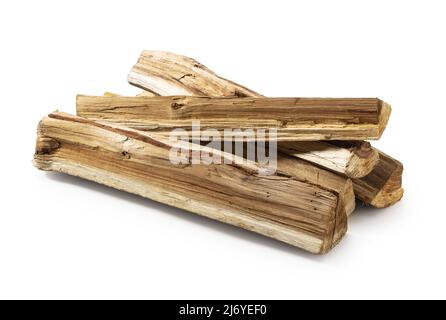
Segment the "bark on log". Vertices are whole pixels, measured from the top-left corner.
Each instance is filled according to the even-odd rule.
[[[58,112],[54,112],[39,123],[34,163],[36,167],[43,170],[57,171],[77,176],[132,193],[253,231],[304,249],[313,253],[326,253],[342,238],[347,228],[347,220],[340,190],[334,191],[321,187],[321,182],[315,183],[309,181],[309,173],[302,177],[295,165],[296,159],[289,158],[289,162],[284,160],[275,176],[260,176],[255,173],[260,168],[254,163],[235,165],[172,165],[169,157],[171,146],[170,142],[146,133],[106,123],[94,121]],[[184,148],[192,152],[204,151],[211,152],[209,148],[185,143]],[[336,175],[326,171],[326,176],[333,176],[332,189],[336,184]],[[313,180],[322,179],[315,170]],[[221,157],[234,157],[229,154],[221,153]],[[296,175],[289,174],[287,170],[294,170]],[[322,178],[330,182],[332,178]]]
[[[77,114],[84,117],[106,120],[112,122],[122,122],[124,113],[129,127],[145,131],[156,131],[169,135],[173,129],[181,128],[192,132],[192,120],[199,120],[202,130],[216,129],[222,133],[226,129],[277,129],[277,141],[355,140],[372,139],[379,139],[385,128],[390,114],[390,106],[378,99],[335,99],[313,98],[234,98],[175,96],[161,97],[84,96],[77,96]]]

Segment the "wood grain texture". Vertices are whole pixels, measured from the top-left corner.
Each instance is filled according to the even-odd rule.
[[[202,130],[216,129],[223,133],[224,129],[277,129],[277,141],[284,141],[351,140],[378,139],[381,135],[387,123],[390,113],[390,106],[378,99],[340,99],[304,98],[225,98],[180,96],[156,97],[87,96],[78,95],[77,100],[77,114],[87,118],[106,120],[112,122],[122,122],[122,114],[126,115],[127,126],[145,131],[157,131],[168,136],[173,129],[181,128],[187,131],[191,131],[193,120],[199,120]]]
[[[254,162],[240,165],[189,165],[175,166],[169,160],[170,142],[146,133],[119,126],[55,112],[42,120],[39,125],[34,164],[38,169],[62,172],[80,177],[135,194],[256,232],[318,254],[328,252],[345,234],[347,227],[345,208],[340,192],[332,191],[306,179],[312,174],[315,183],[319,178],[316,171],[303,177],[296,176],[302,170],[295,166],[296,159],[289,158],[289,163],[284,160],[275,176],[260,176],[256,174],[258,167]],[[205,147],[184,143],[184,148],[191,152],[212,151]],[[332,189],[336,184],[335,175],[325,171],[333,176]],[[294,170],[296,175],[287,174],[287,170]],[[222,157],[234,157],[221,152]]]
[[[365,177],[360,179],[354,179],[353,181],[355,193],[358,198],[365,203],[378,208],[382,208],[390,206],[401,200],[404,190],[402,187],[402,182],[403,164],[382,152],[379,150],[379,160],[373,171]]]
[[[346,215],[349,216],[355,210],[355,197],[352,183],[348,178],[334,174],[329,170],[323,167],[318,167],[313,165],[307,161],[302,161],[305,157],[301,157],[296,154],[279,152],[277,156],[277,165],[280,172],[284,172],[289,175],[298,176],[301,180],[311,182],[331,191],[339,193],[345,208]],[[339,141],[335,142],[335,144],[339,146],[338,149],[342,146],[341,150],[350,154],[355,152],[358,153],[357,157],[361,157],[371,158],[364,155],[371,150],[370,144],[362,142],[351,142],[347,143]],[[128,125],[127,116],[125,112],[123,112],[119,121],[113,123],[123,126]],[[246,158],[247,150],[247,146],[244,142],[243,149],[243,154]],[[151,132],[152,135],[162,138],[164,137],[157,132]],[[224,141],[219,144],[220,150],[225,150]],[[119,94],[107,93],[103,96],[120,96]],[[328,158],[331,163],[338,161],[331,156]],[[334,144],[330,144],[321,142],[321,146],[327,144],[334,149]],[[232,143],[232,150],[236,150],[235,143]],[[308,156],[315,153],[315,149],[312,149]],[[336,154],[340,154],[340,150],[335,150]],[[206,145],[208,142],[202,142],[202,145]],[[312,144],[318,144],[318,142],[309,142]],[[330,152],[327,148],[326,153]]]
[[[279,143],[279,149],[290,154],[315,163],[319,165],[352,177],[358,178],[369,170],[375,162],[376,169],[372,171],[368,177],[363,179],[353,179],[355,195],[364,202],[377,207],[385,207],[393,204],[400,200],[403,195],[402,180],[403,165],[398,161],[376,149],[373,153],[367,152],[367,154],[373,154],[369,160],[349,161],[351,154],[361,153],[361,147],[355,150],[355,142],[348,146],[337,145],[332,142],[311,142],[311,149],[318,150],[316,155],[311,152],[305,152],[310,148],[301,142],[286,143]],[[133,71],[146,79],[137,86],[160,95],[172,95],[187,92],[191,95],[234,96],[238,88],[246,88],[242,96],[251,97],[262,97],[262,95],[233,82],[220,77],[215,73],[194,60],[177,54],[152,51],[144,51]],[[169,85],[157,92],[157,87],[151,85],[161,78],[157,75],[162,71],[162,78],[169,79]],[[383,157],[382,161],[376,161],[376,152]],[[226,86],[231,89],[225,92],[219,89]],[[194,64],[202,66],[200,70],[195,69]],[[336,160],[333,164],[332,157],[334,152]],[[180,82],[174,80],[181,77]],[[197,78],[199,81],[189,81]],[[182,78],[185,73],[189,76]],[[179,73],[186,72],[178,77]],[[144,68],[144,64],[150,67]],[[151,71],[156,69],[158,73]],[[201,91],[203,87],[207,91]],[[138,69],[143,70],[139,73]]]
[[[289,155],[306,160],[310,162],[331,170],[345,175],[352,178],[361,178],[369,174],[377,164],[379,160],[379,154],[377,150],[371,147],[370,143],[362,141],[355,142],[353,141],[346,142],[336,141],[330,143],[326,142],[310,142],[283,142],[279,144],[278,149],[282,152]]]
[[[260,95],[253,91],[229,80],[222,78],[200,63],[191,58],[163,51],[143,51],[137,62],[128,75],[128,80],[131,84],[139,87],[156,95],[175,95],[198,96],[216,96],[251,97]],[[211,85],[208,84],[212,81]]]
[[[144,51],[129,75],[129,82],[145,89],[140,95],[144,96],[184,94],[194,96],[222,96],[263,97],[262,95],[241,85],[221,77],[202,64],[191,58],[167,52],[157,51]],[[334,143],[318,141],[310,142],[289,142],[279,143],[280,150],[294,156],[314,163],[352,178],[359,178],[369,174],[377,162],[378,154],[364,142],[358,144],[354,143],[346,147],[340,146]],[[138,79],[145,79],[138,83],[132,80],[136,73]],[[160,83],[168,83],[160,89]]]
[[[369,142],[361,141],[334,141],[330,142],[326,141],[302,141],[300,142],[283,142],[278,145],[278,150],[285,154],[311,162],[319,166],[344,175],[350,178],[360,178],[369,174],[377,164],[379,159],[379,153],[376,149],[372,148]],[[125,113],[121,113],[121,125],[125,125],[127,116]],[[107,97],[122,95],[113,93],[107,92],[103,95]]]
[[[319,167],[312,165],[311,161],[302,161],[305,157],[309,157],[314,154],[316,149],[312,149],[306,156],[305,153],[294,153],[279,152],[277,156],[277,164],[280,172],[284,172],[289,175],[299,176],[302,180],[311,182],[331,191],[338,193],[342,201],[345,213],[348,216],[352,214],[356,206],[352,180],[345,177],[334,174],[323,166]],[[371,147],[369,143],[363,142],[350,142],[336,141],[332,144],[321,142],[309,142],[313,145],[323,146],[327,148],[335,149],[336,155],[347,153],[352,157],[373,158],[367,154],[371,152],[377,154]],[[126,113],[121,114],[120,122],[115,123],[121,126],[125,126],[128,122],[126,119]],[[327,149],[326,153],[330,152],[330,157],[326,158],[332,163],[340,160],[333,159],[333,151]],[[107,92],[103,96],[120,96],[119,94]],[[247,153],[247,147],[245,142],[243,148],[243,153],[245,157]],[[220,145],[220,150],[225,150],[224,141]],[[231,150],[236,150],[235,143],[233,143]],[[152,135],[158,136],[157,132],[153,132]],[[350,155],[354,152],[355,156]],[[306,144],[305,141],[300,143]],[[205,141],[202,145],[206,145]],[[289,143],[293,145],[296,143]],[[322,149],[320,152],[324,152]],[[355,169],[356,167],[353,163]]]

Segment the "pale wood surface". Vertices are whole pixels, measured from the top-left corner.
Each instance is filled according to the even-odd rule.
[[[300,177],[301,180],[311,182],[331,191],[339,193],[341,198],[346,215],[348,216],[355,210],[355,197],[352,183],[348,178],[337,175],[322,167],[314,166],[310,162],[299,160],[304,158],[296,154],[279,152],[277,156],[277,162],[278,170],[287,174]],[[369,144],[365,143],[343,142],[337,141],[338,149],[343,150],[349,154],[354,151],[359,154],[361,149],[363,154],[367,153],[371,148]],[[124,111],[121,115],[120,122],[114,123],[124,127],[128,124],[126,120],[126,114]],[[324,147],[330,146],[334,149],[334,144],[330,144],[321,142]],[[103,96],[120,96],[120,95],[112,93],[107,93]],[[152,132],[151,134],[158,137],[163,138],[158,132]],[[220,151],[225,149],[224,143],[220,143]],[[243,147],[243,153],[246,154],[246,142]],[[234,142],[231,150],[235,150]],[[330,161],[334,161],[333,157],[329,157]],[[313,144],[318,144],[318,142],[310,142]],[[341,152],[337,150],[338,155]],[[289,143],[293,145],[294,143]]]
[[[331,188],[344,186],[348,190],[348,180],[336,180],[335,175],[325,170],[327,177],[321,178],[316,171],[299,177],[300,172],[308,171],[303,167],[295,166],[296,159],[284,160],[275,176],[260,176],[256,174],[258,168],[255,163],[240,165],[200,165],[176,166],[170,163],[169,158],[170,142],[146,133],[102,122],[93,121],[59,112],[55,112],[42,120],[39,125],[34,163],[39,169],[57,171],[84,178],[145,197],[253,231],[279,240],[315,253],[326,253],[342,238],[347,228],[346,210],[340,193],[321,187],[322,181],[331,181]],[[196,151],[208,150],[204,147],[185,143],[185,148],[192,148]],[[221,152],[222,157],[233,156]],[[310,182],[312,174],[314,183]]]
[[[180,95],[203,96],[223,96],[246,97],[260,96],[258,93],[219,76],[205,66],[191,58],[167,52],[159,51],[143,51],[138,61],[129,73],[128,78],[129,83],[133,84],[157,95]],[[212,81],[211,85],[208,84]]]
[[[172,130],[180,128],[190,132],[193,120],[199,120],[203,130],[210,129],[216,129],[222,132],[226,129],[247,129],[252,128],[277,129],[277,141],[353,140],[378,139],[385,128],[390,114],[390,106],[378,99],[286,98],[235,98],[176,96],[156,97],[89,96],[78,95],[77,100],[77,114],[84,117],[122,123],[124,113],[127,126],[145,131],[155,131],[169,135]]]
[[[299,158],[303,159],[331,170],[345,175],[352,178],[360,178],[369,174],[377,164],[379,159],[379,154],[377,150],[371,147],[370,143],[362,141],[354,142],[310,142],[283,142],[279,144],[278,149],[284,153]]]

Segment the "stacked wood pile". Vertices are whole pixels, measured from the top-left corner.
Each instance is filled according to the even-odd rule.
[[[61,172],[93,181],[265,235],[317,254],[327,253],[340,241],[347,230],[348,216],[355,210],[355,197],[364,203],[379,208],[387,207],[400,200],[403,194],[402,181],[403,166],[400,162],[373,147],[366,140],[377,140],[383,134],[391,113],[391,106],[378,98],[351,99],[307,98],[269,98],[221,77],[193,59],[166,52],[144,51],[128,76],[129,83],[144,89],[137,97],[126,97],[110,93],[100,96],[77,96],[77,116],[55,111],[41,120],[38,127],[34,164],[38,169]],[[274,140],[278,151],[274,171],[268,171],[260,160],[248,161],[245,156],[249,146],[267,144],[269,153],[273,152]],[[172,141],[172,132],[180,129],[183,134],[194,137],[193,121],[200,121],[201,130],[212,130],[219,138],[218,144],[207,144],[204,140]],[[174,163],[171,156],[173,150],[188,155],[208,155],[221,161],[206,163]],[[240,143],[243,147],[243,155],[216,147],[224,145],[230,137],[230,145]],[[267,136],[245,135],[245,130],[272,130],[276,134]],[[231,136],[226,135],[227,129],[235,129]]]

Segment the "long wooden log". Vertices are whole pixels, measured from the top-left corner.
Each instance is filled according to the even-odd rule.
[[[262,176],[257,174],[259,167],[254,163],[215,165],[175,165],[170,162],[171,142],[143,132],[102,122],[94,121],[58,112],[54,112],[39,123],[34,163],[37,168],[44,170],[57,171],[80,177],[148,198],[256,232],[318,254],[328,252],[345,234],[347,227],[347,218],[340,190],[334,191],[321,187],[321,182],[315,180],[331,181],[333,190],[337,180],[336,175],[326,172],[326,177],[316,177],[317,171],[300,177],[300,169],[296,169],[295,159],[284,160],[278,167],[277,173],[272,176]],[[183,147],[189,152],[218,152],[202,146],[185,143]],[[233,159],[233,155],[222,152],[219,156]],[[313,174],[314,183],[307,178]],[[289,174],[291,169],[296,175]]]
[[[390,106],[378,99],[335,99],[313,98],[232,98],[178,96],[162,97],[83,96],[79,95],[77,99],[77,111],[78,115],[91,118],[98,118],[113,122],[122,122],[122,113],[125,113],[128,126],[146,131],[155,131],[169,135],[172,130],[179,128],[192,132],[192,121],[199,120],[202,130],[215,129],[222,133],[228,129],[277,129],[277,141],[355,140],[370,139],[379,139],[387,123],[390,113]],[[238,139],[241,135],[235,135]]]
[[[378,150],[369,147],[367,153],[361,152],[363,144],[358,148],[355,142],[345,147],[340,147],[330,142],[314,142],[311,147],[318,151],[317,155],[306,152],[307,148],[300,142],[278,144],[279,149],[293,155],[354,178],[360,178],[370,173],[369,177],[362,179],[353,179],[354,187],[356,196],[364,202],[377,207],[384,207],[389,206],[400,200],[403,194],[402,180],[403,164]],[[183,94],[198,95],[262,97],[262,95],[233,82],[220,77],[215,73],[193,59],[176,54],[156,51],[144,51],[130,73],[129,82],[142,88],[146,91],[151,91],[150,95],[156,94],[167,95]],[[362,161],[348,161],[353,155],[362,153],[372,155],[370,159]],[[384,159],[380,161],[375,160],[377,152]],[[338,160],[333,164],[332,159],[334,151]],[[361,168],[363,163],[372,165]],[[140,78],[137,82],[132,78]],[[375,169],[370,172],[371,167]],[[237,92],[244,92],[238,95]],[[360,176],[355,176],[358,172]]]

